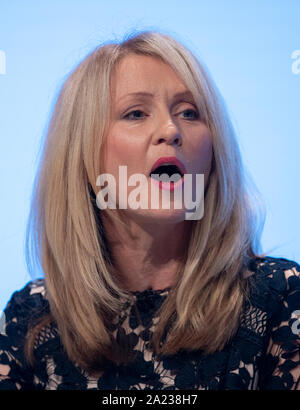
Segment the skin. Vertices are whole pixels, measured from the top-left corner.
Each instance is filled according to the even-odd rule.
[[[152,166],[159,157],[173,156],[179,158],[185,165],[187,174],[201,173],[205,175],[205,186],[207,185],[212,161],[212,141],[208,129],[200,119],[198,111],[191,94],[178,98],[177,93],[189,92],[186,86],[169,65],[157,58],[132,54],[127,56],[120,61],[114,73],[111,92],[112,97],[111,116],[102,163],[104,171],[115,176],[118,191],[118,181],[119,165],[126,165],[128,176],[139,172],[147,176],[147,184],[142,188],[148,191],[150,201],[152,180],[149,175]],[[133,291],[142,291],[149,288],[162,289],[173,285],[183,257],[192,222],[185,220],[185,209],[163,209],[131,209],[102,211],[103,222],[110,248],[114,259],[115,275],[123,288]],[[125,226],[116,222],[108,215],[110,211],[127,221]],[[151,96],[131,95],[138,92],[151,92]],[[128,187],[128,194],[136,187]],[[171,204],[174,198],[171,193]]]

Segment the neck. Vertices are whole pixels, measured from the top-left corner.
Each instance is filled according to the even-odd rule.
[[[177,275],[182,265],[184,258],[188,235],[189,225],[184,221],[176,223],[170,223],[152,222],[143,223],[135,221],[129,218],[126,219],[126,225],[119,223],[106,215],[102,219],[115,270],[114,274],[120,286],[127,290],[136,291],[142,291],[151,287],[154,290],[173,286],[176,283]]]

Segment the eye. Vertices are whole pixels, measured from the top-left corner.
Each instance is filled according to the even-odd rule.
[[[139,110],[134,110],[128,113],[124,116],[124,119],[133,120],[133,121],[141,119],[145,117],[145,113],[143,111]]]
[[[181,113],[179,114],[183,114],[183,118],[189,120],[195,120],[199,119],[199,115],[198,111],[197,111],[193,109],[187,109],[185,110]]]

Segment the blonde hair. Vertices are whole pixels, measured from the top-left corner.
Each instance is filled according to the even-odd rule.
[[[118,344],[109,330],[109,322],[117,316],[128,293],[118,285],[112,274],[113,266],[101,219],[101,211],[95,207],[96,179],[101,170],[100,155],[102,151],[110,115],[110,89],[113,73],[119,60],[132,53],[152,56],[164,60],[182,78],[193,95],[203,121],[211,132],[213,144],[213,162],[208,185],[205,194],[205,215],[200,221],[191,221],[192,231],[178,281],[162,305],[159,320],[152,337],[152,348],[158,354],[173,354],[182,349],[192,350],[199,349],[209,353],[222,349],[234,334],[239,324],[242,309],[247,293],[246,278],[248,260],[259,253],[261,226],[247,175],[243,168],[236,137],[223,100],[203,64],[182,44],[167,34],[146,31],[130,36],[120,43],[107,43],[96,48],[71,72],[60,91],[49,126],[34,190],[33,201],[27,231],[27,262],[30,270],[39,263],[45,274],[46,291],[51,313],[28,332],[26,347],[28,362],[34,363],[33,345],[36,335],[47,322],[56,321],[64,347],[70,359],[89,370],[99,369],[106,358],[120,364],[130,359],[125,347]]]

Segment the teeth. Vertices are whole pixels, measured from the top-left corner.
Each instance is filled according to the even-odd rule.
[[[160,173],[158,174],[166,173],[170,175],[171,174],[176,173],[180,173],[180,171],[176,165],[172,164],[165,164],[161,165],[154,170],[153,173]]]
[[[171,175],[169,175],[166,173],[161,174],[157,174],[153,173],[152,175],[151,173],[151,177],[157,180],[157,181],[166,182],[171,182],[171,181],[175,183],[179,181],[182,177],[179,173],[175,173]]]

